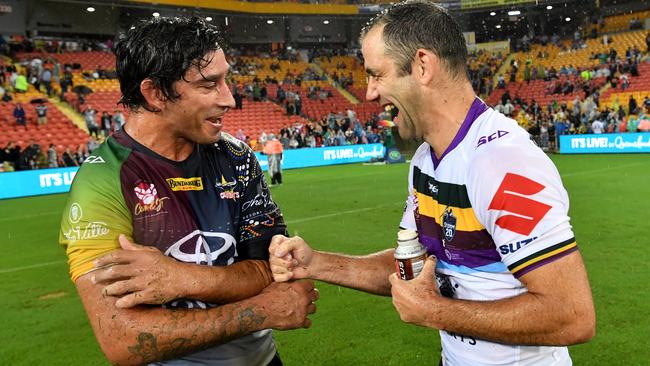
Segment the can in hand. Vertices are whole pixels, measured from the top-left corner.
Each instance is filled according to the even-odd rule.
[[[419,243],[417,231],[406,229],[408,230],[399,230],[397,237],[397,247],[395,250],[394,256],[396,265],[396,270],[399,277],[404,280],[410,280],[418,276],[422,270],[427,256],[427,250]]]

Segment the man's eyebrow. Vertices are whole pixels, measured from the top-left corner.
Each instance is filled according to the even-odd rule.
[[[371,68],[366,68],[365,70],[366,74],[372,76],[376,76],[378,74],[377,71]]]
[[[196,81],[197,82],[199,83],[204,82],[213,82],[221,80],[226,75],[227,75],[230,68],[227,69],[227,70],[221,73],[206,75],[201,74],[202,78]]]

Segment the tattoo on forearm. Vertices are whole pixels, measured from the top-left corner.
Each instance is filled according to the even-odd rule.
[[[245,334],[250,333],[252,329],[258,329],[258,326],[262,324],[267,317],[256,314],[251,308],[247,308],[240,312],[238,317],[239,321],[240,332],[242,335]]]
[[[161,320],[154,333],[146,332],[140,332],[135,339],[135,344],[127,347],[129,352],[138,363],[145,363],[172,359],[241,337],[259,329],[265,321],[266,317],[255,312],[253,308],[248,307],[244,309],[240,308],[215,314],[219,321],[205,319],[198,315],[203,310],[172,309],[167,313],[166,322]],[[181,333],[185,337],[178,337]]]

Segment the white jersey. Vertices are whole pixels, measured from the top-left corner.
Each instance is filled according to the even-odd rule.
[[[485,301],[509,298],[527,291],[518,278],[528,272],[577,250],[568,215],[568,196],[562,184],[558,171],[548,157],[531,141],[527,132],[518,126],[515,121],[487,107],[480,99],[476,98],[459,132],[441,158],[437,159],[427,142],[420,146],[412,159],[409,175],[409,194],[405,211],[400,226],[418,231],[421,243],[439,260],[436,270],[441,293],[446,296],[464,300]],[[548,347],[505,345],[463,335],[441,331],[444,366],[470,365],[474,366],[501,365],[571,365],[567,347]]]

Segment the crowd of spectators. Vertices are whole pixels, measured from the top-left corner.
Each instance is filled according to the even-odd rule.
[[[599,65],[591,67],[576,67],[564,64],[558,71],[553,67],[535,66],[531,59],[526,60],[523,71],[523,81],[545,80],[546,95],[565,95],[578,94],[571,104],[554,102],[543,106],[532,100],[528,101],[505,92],[496,109],[515,119],[535,137],[542,148],[553,149],[557,146],[556,137],[566,133],[588,133],[644,131],[650,100],[637,101],[631,96],[625,107],[617,101],[614,108],[600,108],[599,79],[605,79],[611,88],[623,91],[629,87],[630,79],[639,75],[639,65],[644,53],[637,47],[630,47],[620,56],[613,47],[607,52],[591,53],[591,60],[599,60]],[[307,89],[301,89],[303,81],[328,81],[336,87],[349,88],[355,85],[353,72],[345,62],[339,62],[334,69],[322,71],[309,67],[300,72],[283,69],[279,61],[299,62],[305,55],[309,62],[320,59],[330,62],[336,56],[350,56],[354,58],[353,70],[364,63],[359,49],[331,48],[313,48],[305,53],[288,47],[275,51],[231,48],[228,53],[232,75],[253,76],[252,82],[238,83],[230,79],[237,109],[243,108],[243,98],[252,101],[272,101],[282,106],[288,114],[308,118],[302,111],[303,98],[324,102],[333,97],[332,90],[313,84]],[[352,110],[333,112],[321,118],[293,124],[273,133],[262,132],[257,142],[262,147],[271,134],[275,135],[286,149],[384,142],[392,140],[391,130],[382,126],[379,122],[392,119],[389,112],[374,116],[369,121],[361,122]],[[4,170],[20,170],[48,167],[79,165],[102,139],[121,128],[125,121],[122,111],[97,111],[84,103],[82,93],[79,110],[92,137],[88,146],[81,145],[74,152],[67,148],[59,157],[53,144],[46,150],[33,142],[23,149],[12,141],[0,151],[0,162],[5,161]],[[33,56],[14,65],[0,65],[0,99],[4,102],[12,102],[12,93],[25,93],[30,84],[50,97],[54,95],[54,89],[60,90],[60,100],[73,88],[73,72],[82,68],[77,64],[60,64],[55,57]],[[497,76],[497,85],[493,85],[494,77],[505,59],[504,54],[479,51],[469,54],[468,75],[477,94],[488,95],[496,88],[505,88],[507,81],[503,75]],[[11,56],[19,52],[45,51],[53,54],[78,50],[110,50],[113,42],[33,41],[25,39],[21,42],[0,44],[0,52]],[[570,42],[562,41],[558,35],[550,36],[524,37],[517,41],[517,49],[527,50],[532,43],[555,44],[564,49],[585,47],[582,33],[576,32]],[[86,80],[114,78],[114,70],[104,70],[98,66],[94,71],[86,72],[83,76]],[[25,112],[21,103],[14,103],[13,117],[18,125],[26,125]],[[47,105],[40,102],[36,108],[39,124],[47,124]],[[520,67],[518,60],[512,60],[509,69],[509,81],[515,81]],[[255,144],[241,130],[236,136],[250,144]],[[266,64],[254,62],[261,57],[277,60]],[[270,71],[261,79],[256,76],[267,67]],[[275,95],[269,95],[269,84],[275,84]],[[549,55],[540,50],[538,58],[543,59]],[[650,32],[645,41],[650,48]]]
[[[68,147],[59,155],[55,146],[52,142],[45,150],[34,139],[28,145],[23,148],[14,141],[9,141],[5,146],[0,149],[0,172],[30,170],[47,168],[68,167],[80,166],[90,155],[92,151],[98,147],[104,138],[99,138],[91,137],[87,144],[81,144],[73,151]]]
[[[571,104],[554,102],[541,107],[534,99],[529,103],[516,97],[513,104],[508,98],[504,104],[501,100],[494,108],[513,118],[534,137],[540,147],[545,150],[552,151],[558,148],[559,136],[566,134],[589,134],[633,132],[650,132],[650,100],[647,96],[643,101],[638,101],[631,95],[626,106],[616,102],[613,107],[598,108],[600,104],[598,92],[582,99],[578,94]]]

